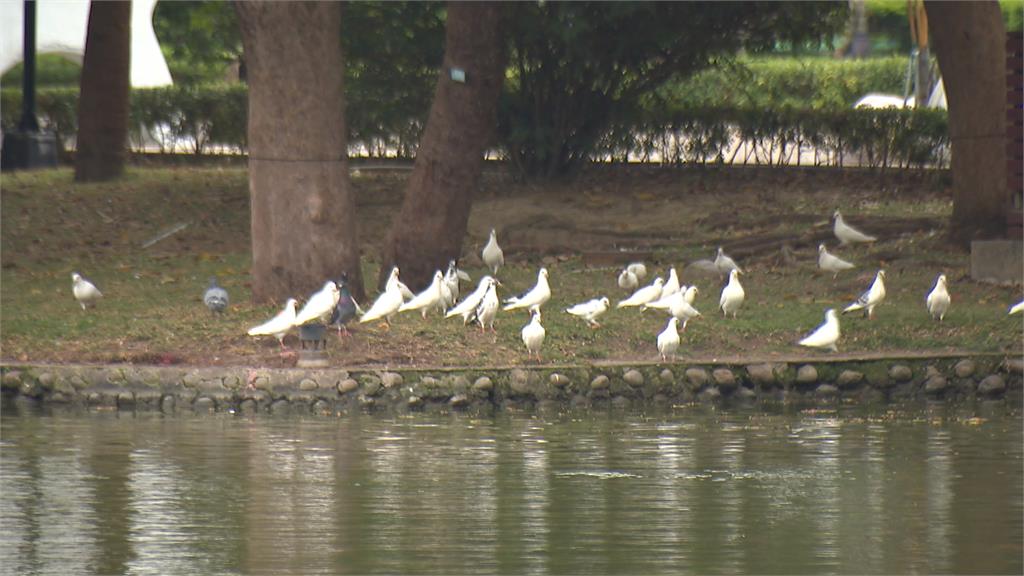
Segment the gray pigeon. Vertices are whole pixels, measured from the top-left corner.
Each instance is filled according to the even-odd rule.
[[[211,277],[209,285],[203,295],[203,301],[207,308],[214,313],[222,313],[227,307],[229,303],[229,297],[228,293],[223,287],[219,286],[215,277]]]
[[[361,310],[349,291],[347,284],[347,275],[343,274],[341,279],[338,282],[340,293],[340,297],[330,318],[328,326],[337,326],[340,339],[342,333],[348,334],[347,323],[357,316]]]

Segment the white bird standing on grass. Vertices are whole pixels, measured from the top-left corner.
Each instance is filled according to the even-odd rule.
[[[610,300],[606,297],[600,297],[581,303],[575,305],[566,309],[565,312],[583,319],[593,328],[597,328],[601,326],[595,319],[605,313],[610,306]]]
[[[399,268],[396,266],[392,268],[388,281],[385,286],[385,291],[392,290],[398,290],[404,302],[411,299],[415,296],[412,292],[404,283],[400,281],[400,273]]]
[[[389,282],[384,292],[380,294],[371,306],[359,320],[360,323],[366,323],[383,318],[389,327],[390,325],[390,318],[397,313],[404,302],[403,294],[398,286]]]
[[[664,283],[663,278],[656,277],[651,285],[642,287],[635,292],[628,298],[617,303],[617,308],[642,306],[658,300],[661,295]]]
[[[824,243],[820,243],[818,249],[818,267],[822,270],[833,273],[834,280],[840,271],[851,269],[856,266],[852,263],[829,253]]]
[[[618,286],[627,291],[632,291],[636,289],[639,284],[639,281],[636,274],[627,269],[623,269],[618,277]]]
[[[227,291],[217,283],[217,279],[212,277],[208,286],[204,292],[203,299],[204,305],[213,313],[222,313],[228,307],[229,301],[229,296]]]
[[[340,292],[334,281],[327,281],[321,290],[312,295],[295,318],[295,325],[299,326],[315,320],[327,321],[334,310],[340,298]]]
[[[487,244],[483,248],[481,253],[482,259],[486,266],[492,270],[492,274],[496,275],[499,268],[504,265],[504,259],[503,252],[498,243],[496,237],[496,231],[492,228]]]
[[[678,293],[672,302],[668,310],[671,315],[679,320],[682,324],[681,329],[685,331],[688,321],[701,315],[699,311],[690,303],[684,293]],[[696,288],[691,286],[690,289],[696,291]]]
[[[533,288],[521,296],[509,298],[505,301],[506,305],[503,309],[507,311],[523,308],[533,311],[539,311],[541,306],[549,300],[551,296],[551,292],[548,282],[548,273],[547,269],[542,267],[539,271],[536,284]]]
[[[283,341],[288,331],[294,327],[296,316],[296,307],[297,301],[293,298],[289,298],[286,303],[284,309],[272,318],[264,323],[254,327],[247,331],[247,335],[252,336],[272,335],[277,338],[281,347],[285,348]]]
[[[426,318],[427,313],[431,308],[438,307],[442,304],[443,300],[442,295],[442,286],[444,282],[444,276],[440,270],[436,270],[434,274],[431,284],[425,289],[410,300],[404,303],[399,307],[398,311],[403,312],[411,310],[420,310],[423,318]]]
[[[84,310],[91,306],[95,305],[96,302],[103,297],[102,293],[98,290],[94,284],[84,278],[76,272],[73,272],[71,276],[73,281],[72,290],[75,298]]]
[[[674,356],[680,345],[680,337],[678,331],[678,318],[671,317],[666,327],[657,337],[657,345],[662,361],[667,361],[669,356]]]
[[[926,305],[929,313],[933,319],[937,319],[941,322],[949,308],[951,301],[947,288],[947,279],[945,274],[940,274],[937,278],[933,288],[926,298]]]
[[[444,302],[443,310],[447,310],[458,300],[460,293],[460,277],[455,260],[450,260],[447,271],[444,276],[444,280],[442,288],[442,295]]]
[[[1024,299],[1022,301],[1010,307],[1009,312],[1008,310],[1008,315],[1016,314],[1024,311]]]
[[[626,269],[635,275],[638,281],[642,280],[646,277],[647,273],[646,265],[642,262],[635,262],[627,265]]]
[[[871,286],[856,301],[845,308],[842,312],[844,314],[853,311],[864,309],[866,315],[869,319],[873,318],[873,310],[885,299],[886,291],[884,284],[885,270],[879,270]]]
[[[802,346],[820,348],[826,348],[837,353],[837,343],[840,336],[840,327],[838,317],[834,309],[827,309],[825,315],[825,322],[816,329],[810,334],[797,343]]]
[[[724,276],[734,270],[738,271],[742,274],[742,270],[731,257],[725,254],[723,248],[719,245],[714,263],[714,264],[720,275]]]
[[[740,271],[735,269],[730,272],[728,284],[723,288],[720,298],[720,308],[723,312],[723,315],[727,316],[731,313],[735,319],[739,309],[743,303],[745,298],[745,292],[738,278]]]
[[[497,282],[492,277],[487,284],[485,293],[475,311],[476,318],[482,333],[489,327],[493,333],[497,331],[494,328],[494,321],[500,306],[499,300],[496,293]]]
[[[496,285],[500,284],[491,276],[485,276],[480,279],[478,287],[461,302],[445,314],[445,318],[450,318],[459,315],[463,315],[464,324],[467,324],[475,314],[477,308],[488,291],[492,282]]]
[[[845,245],[855,243],[867,243],[877,241],[876,237],[868,235],[846,224],[839,210],[837,209],[833,213],[834,221],[834,233],[836,237],[840,241],[841,245]]]
[[[521,333],[523,341],[527,349],[528,353],[531,357],[535,356],[538,361],[540,360],[540,349],[545,338],[546,332],[544,328],[541,324],[541,314],[539,309],[532,311],[531,322],[524,326]]]

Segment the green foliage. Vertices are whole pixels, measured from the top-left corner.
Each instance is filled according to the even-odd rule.
[[[347,4],[342,19],[342,39],[346,63],[346,116],[351,144],[361,144],[369,155],[384,155],[387,150],[396,150],[399,156],[411,157],[414,153],[427,116],[442,59],[445,30],[444,5],[438,2],[357,2]]]
[[[36,86],[78,86],[80,82],[81,64],[56,54],[39,54],[36,61]],[[20,62],[4,73],[0,81],[0,85],[6,88],[21,88],[23,76],[23,63]]]
[[[523,175],[546,179],[568,175],[587,159],[610,124],[627,122],[640,112],[640,99],[674,78],[685,77],[712,64],[713,58],[744,48],[753,53],[773,50],[781,42],[792,45],[829,36],[843,23],[844,3],[701,3],[553,2],[514,4],[509,27],[511,69],[499,114],[499,130],[512,161]]]
[[[183,0],[158,2],[153,15],[153,26],[175,84],[192,84],[224,81],[227,68],[232,62],[237,62],[242,54],[241,36],[233,6],[229,2]]]

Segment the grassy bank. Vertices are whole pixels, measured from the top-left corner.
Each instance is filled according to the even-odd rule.
[[[652,252],[647,268],[659,275],[675,264],[684,283],[696,283],[702,292],[695,305],[705,316],[691,323],[683,337],[681,361],[747,354],[768,357],[809,353],[792,344],[821,322],[824,308],[844,306],[865,289],[879,266],[887,269],[889,294],[874,320],[843,316],[841,354],[967,350],[1020,353],[1024,348],[1020,317],[1006,317],[1006,306],[1021,299],[1020,288],[996,287],[969,281],[968,254],[950,249],[942,240],[951,205],[940,176],[912,173],[879,176],[859,171],[655,170],[608,170],[565,186],[519,185],[497,173],[486,176],[472,215],[465,247],[465,266],[476,280],[484,270],[476,257],[490,227],[497,227],[510,265],[498,274],[504,284],[503,298],[531,287],[539,264],[548,264],[554,297],[545,307],[545,362],[655,359],[655,339],[666,323],[662,314],[627,309],[609,311],[596,331],[560,311],[567,306],[602,294],[621,300],[615,269],[588,266],[584,254],[595,249],[637,249]],[[242,168],[134,169],[118,183],[78,185],[68,169],[2,175],[0,302],[2,356],[5,360],[221,364],[288,365],[293,358],[279,356],[275,340],[247,338],[245,330],[276,312],[278,306],[250,304],[247,174]],[[461,322],[404,313],[387,332],[372,324],[355,328],[353,338],[329,345],[332,365],[508,365],[527,361],[518,332],[528,319],[525,314],[500,313],[497,336],[462,327]],[[355,177],[366,278],[376,278],[376,249],[400,201],[407,172],[361,170]],[[839,249],[838,253],[859,266],[835,280],[814,270],[817,243],[824,238],[832,248],[828,216],[838,206],[852,223],[882,238],[875,246]],[[694,259],[711,257],[720,243],[748,269],[743,281],[748,298],[736,320],[716,314],[721,280],[684,267]],[[954,304],[944,323],[933,322],[924,310],[924,298],[940,271],[948,275]],[[70,294],[70,273],[75,270],[92,279],[106,295],[98,308],[83,313]],[[201,304],[201,292],[213,274],[231,291],[232,304],[225,316],[213,317]],[[142,244],[183,222],[186,228],[144,249]],[[779,254],[784,244],[797,260],[788,265]]]

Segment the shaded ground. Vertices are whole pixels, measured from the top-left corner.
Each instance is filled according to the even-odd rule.
[[[876,174],[862,170],[768,169],[678,169],[597,167],[572,184],[539,186],[517,183],[499,171],[488,172],[471,216],[463,263],[476,280],[483,271],[477,256],[489,230],[496,227],[509,265],[500,272],[505,297],[531,287],[539,264],[550,267],[554,296],[545,309],[545,362],[654,360],[654,338],[666,323],[663,315],[613,309],[596,332],[559,310],[603,293],[615,301],[622,297],[608,254],[623,250],[641,251],[654,275],[675,264],[685,283],[696,283],[703,292],[695,305],[706,315],[688,327],[681,354],[684,360],[734,355],[777,357],[804,353],[792,343],[820,323],[824,308],[845,305],[865,289],[878,266],[889,270],[890,295],[875,321],[844,317],[843,353],[875,354],[881,351],[1022,351],[1021,321],[1005,316],[1006,305],[1020,300],[1020,289],[970,283],[967,255],[943,244],[944,225],[952,206],[941,175],[912,173]],[[124,181],[110,185],[73,185],[70,170],[2,176],[1,358],[24,361],[290,365],[295,357],[278,355],[275,340],[247,338],[246,329],[272,315],[278,307],[250,305],[247,176],[243,168],[134,169]],[[526,314],[499,314],[497,334],[482,334],[457,322],[406,314],[389,331],[363,324],[341,343],[330,343],[332,365],[508,365],[527,361],[518,335]],[[354,173],[366,278],[374,278],[378,247],[399,203],[408,171],[363,167]],[[860,267],[834,281],[814,269],[817,242],[834,244],[828,216],[838,206],[854,224],[883,238],[877,245],[839,250]],[[748,269],[744,281],[749,297],[738,319],[727,321],[715,314],[721,281],[684,266],[699,258],[711,258],[720,244]],[[939,271],[949,275],[955,306],[941,326],[928,320],[922,301]],[[96,311],[82,312],[70,295],[70,273],[74,269],[93,279],[107,296]],[[199,302],[203,286],[213,274],[232,292],[233,304],[224,317],[212,317]],[[181,222],[188,227],[146,248],[140,246]]]

